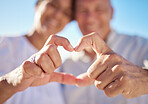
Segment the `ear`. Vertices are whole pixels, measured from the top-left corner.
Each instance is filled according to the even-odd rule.
[[[39,6],[39,4],[36,4],[35,7],[35,12],[38,10]]]
[[[113,9],[112,4],[110,8],[111,8],[111,19],[113,19],[114,13],[114,7]]]

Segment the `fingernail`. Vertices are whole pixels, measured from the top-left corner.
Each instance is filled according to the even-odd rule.
[[[76,52],[79,52],[78,47],[77,45],[74,49]]]
[[[45,75],[43,72],[41,75],[41,77],[42,79]]]
[[[103,83],[100,81],[95,81],[96,86],[97,85]]]
[[[69,51],[73,51],[73,47],[70,43],[68,46],[68,48],[71,50]]]

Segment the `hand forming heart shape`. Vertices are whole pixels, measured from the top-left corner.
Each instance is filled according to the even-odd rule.
[[[80,86],[87,86],[93,84],[95,80],[88,77],[89,70],[88,69],[88,73],[84,73],[78,76],[77,78],[72,75],[71,75],[64,73],[58,73],[53,71],[58,68],[62,63],[60,55],[57,49],[58,46],[63,46],[65,50],[69,51],[70,52],[74,51],[79,52],[86,48],[87,47],[92,47],[97,54],[98,55],[100,55],[100,53],[103,53],[111,51],[110,48],[104,48],[106,44],[105,43],[97,33],[92,33],[83,37],[82,37],[78,45],[74,48],[72,46],[68,40],[66,38],[54,35],[50,36],[44,46],[38,53],[32,56],[34,58],[35,55],[35,57],[34,64],[41,68],[35,72],[32,72],[32,68],[29,69],[31,69],[30,71],[28,70],[25,72],[30,73],[33,75],[35,75],[35,73],[39,73],[37,74],[42,75],[42,78],[35,80],[32,82],[31,86],[34,86],[43,85],[49,82],[57,82],[65,84],[70,84]]]
[[[121,94],[128,98],[135,97],[139,96],[146,93],[147,92],[143,89],[147,89],[147,80],[148,79],[144,80],[143,79],[147,78],[147,71],[142,69],[141,67],[134,65],[115,53],[110,49],[98,34],[94,32],[88,35],[83,36],[77,46],[74,48],[71,46],[69,41],[65,38],[54,35],[51,36],[47,41],[42,49],[38,52],[32,56],[19,67],[2,77],[1,78],[0,80],[6,80],[9,85],[9,89],[10,88],[15,92],[21,91],[31,86],[38,86],[46,84],[50,82],[59,82],[59,83],[75,85],[80,86],[87,86],[93,84],[99,89],[104,91],[105,92],[107,96],[113,97],[119,94]],[[63,46],[65,50],[67,50],[71,52],[74,51],[79,52],[88,47],[92,48],[96,53],[97,57],[96,61],[90,66],[87,72],[80,75],[76,78],[75,76],[69,74],[57,72],[54,72],[62,63],[60,55],[57,49],[57,46]],[[137,85],[135,90],[132,88],[136,87],[133,85]],[[143,88],[143,84],[144,82],[145,86]]]

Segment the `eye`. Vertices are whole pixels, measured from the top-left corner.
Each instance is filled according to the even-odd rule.
[[[86,9],[80,9],[79,12],[82,13],[88,13],[88,10]]]
[[[99,7],[100,8],[96,8],[95,12],[96,11],[98,12],[103,11],[103,9]]]
[[[95,10],[97,12],[102,12],[106,10],[106,8],[102,6],[98,6]]]
[[[71,11],[65,10],[64,13],[65,16],[70,17],[71,17]]]
[[[56,9],[60,8],[59,7],[56,3],[50,3],[47,5]]]

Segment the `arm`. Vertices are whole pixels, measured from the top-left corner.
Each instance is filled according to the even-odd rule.
[[[78,52],[82,50],[86,47],[92,47],[94,51],[95,51],[97,55],[97,59],[96,60],[89,68],[87,72],[88,77],[81,76],[82,79],[84,80],[89,77],[90,79],[94,80],[94,84],[96,87],[97,88],[104,91],[105,92],[107,96],[112,97],[116,96],[120,94],[121,94],[127,98],[132,98],[140,96],[144,94],[148,94],[148,71],[144,70],[140,67],[133,64],[129,62],[125,59],[114,52],[109,48],[97,33],[93,33],[83,37],[78,45],[75,49]],[[80,83],[82,87],[82,81],[77,84],[79,85]],[[92,84],[90,81],[87,84]],[[86,82],[85,83],[84,85],[86,85]]]
[[[44,85],[50,82],[57,82],[65,84],[73,84],[73,86],[76,82],[76,78],[72,75],[66,74],[67,73],[63,73],[53,72],[61,65],[62,61],[60,55],[57,49],[57,46],[63,46],[66,50],[71,51],[73,51],[73,49],[68,40],[62,37],[56,36],[51,36],[47,41],[43,48],[37,53],[32,56],[27,60],[22,63],[22,65],[11,72],[1,77],[0,78],[0,103],[3,103],[13,95],[18,92],[23,91],[29,87],[35,86],[39,86]]]
[[[13,89],[11,85],[9,85],[9,84],[5,78],[5,76],[1,76],[3,77],[0,77],[0,93],[1,91],[0,96],[0,104],[4,103],[4,102],[10,98],[10,97],[16,93]]]

